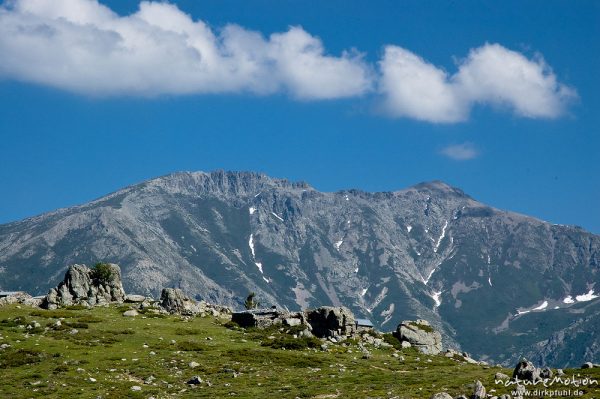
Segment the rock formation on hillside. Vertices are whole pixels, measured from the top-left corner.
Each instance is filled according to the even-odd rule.
[[[63,280],[57,287],[50,290],[41,306],[49,309],[53,309],[64,306],[79,305],[91,306],[106,305],[113,302],[122,303],[125,299],[125,293],[121,278],[121,270],[119,266],[115,264],[98,264],[93,270],[85,265],[76,264],[69,267],[67,272]]]
[[[403,321],[397,328],[393,335],[402,342],[408,342],[419,350],[425,354],[435,355],[440,353],[442,349],[442,341],[441,334],[432,328],[430,324],[425,320],[418,320],[414,321]]]

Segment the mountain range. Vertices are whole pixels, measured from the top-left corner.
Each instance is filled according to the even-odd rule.
[[[215,171],[176,173],[133,185],[86,204],[60,210],[0,226],[0,289],[28,291],[33,294],[44,294],[61,280],[68,266],[75,263],[113,262],[121,265],[126,292],[157,296],[163,287],[178,287],[196,298],[239,308],[250,291],[265,305],[277,305],[291,310],[324,305],[345,305],[359,317],[370,319],[380,330],[392,330],[404,319],[425,318],[443,334],[444,345],[462,349],[481,359],[509,365],[524,356],[543,365],[566,367],[597,359],[600,352],[600,284],[600,237],[575,226],[556,225],[482,204],[460,190],[439,181],[422,183],[400,191],[371,193],[358,190],[345,190],[332,193],[319,192],[306,183],[272,178],[260,173]]]

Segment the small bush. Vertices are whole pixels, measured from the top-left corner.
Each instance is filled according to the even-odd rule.
[[[235,322],[233,321],[228,321],[222,325],[225,326],[223,327],[234,330],[238,330],[242,328]]]
[[[176,328],[175,333],[177,335],[198,335],[202,333],[202,330],[198,329],[184,328]]]
[[[27,320],[23,317],[16,317],[13,319],[6,319],[0,320],[0,327],[10,328],[11,327],[17,327],[20,325],[25,325],[27,324]]]
[[[37,310],[30,312],[30,315],[35,317],[52,318],[71,318],[75,316],[77,316],[67,310]],[[71,306],[74,307],[76,306]],[[83,308],[85,307],[80,307]]]
[[[17,367],[25,365],[37,363],[42,361],[46,357],[42,352],[34,350],[23,349],[19,349],[15,351],[4,352],[2,357],[0,357],[0,368],[4,368]]]
[[[86,323],[80,322],[66,322],[68,323],[64,323],[69,327],[77,329],[88,329],[89,327],[90,326]]]
[[[53,374],[58,374],[66,372],[70,369],[69,368],[67,365],[61,364],[62,365],[58,365],[53,371]]]
[[[387,333],[383,334],[383,341],[393,346],[395,349],[402,350],[402,345],[399,339],[392,334],[391,333]]]
[[[285,333],[288,334],[292,335],[296,334],[297,335],[306,330],[307,326],[305,325],[296,325],[298,326],[285,327]]]
[[[106,263],[96,263],[92,268],[91,276],[95,283],[100,284],[106,284],[112,279],[113,275],[113,271],[110,265]]]
[[[182,351],[202,351],[206,349],[206,348],[203,344],[193,341],[183,341],[177,344],[177,348]]]
[[[247,297],[245,301],[244,300],[244,305],[245,309],[249,310],[258,308],[261,304],[255,300],[256,294],[252,291]]]
[[[306,337],[294,338],[290,336],[279,336],[272,340],[265,341],[260,345],[277,349],[298,350],[303,350],[309,348],[317,348],[321,346],[321,341],[314,337]]]
[[[89,308],[83,305],[71,305],[69,306],[68,306],[64,309],[71,310],[85,310]],[[73,317],[73,315],[72,315],[68,317]]]
[[[78,318],[78,322],[85,323],[99,323],[103,321],[103,319],[91,315],[87,315]]]
[[[420,324],[414,323],[416,322],[410,322],[412,323],[408,323],[413,327],[415,327],[426,332],[430,333],[434,331],[434,330],[431,326]]]

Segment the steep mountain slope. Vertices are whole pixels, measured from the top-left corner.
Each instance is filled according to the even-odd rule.
[[[551,335],[574,328],[571,323],[581,323],[597,300],[600,258],[600,238],[579,228],[553,225],[525,216],[495,209],[477,202],[458,189],[439,182],[424,183],[398,192],[370,193],[354,190],[322,194],[305,183],[294,183],[253,173],[176,173],[132,186],[87,204],[0,226],[0,289],[23,289],[40,295],[57,283],[70,263],[117,262],[123,267],[126,291],[156,295],[162,287],[174,286],[211,301],[237,306],[249,291],[255,291],[263,304],[276,303],[291,309],[328,304],[349,306],[356,314],[372,319],[381,329],[392,330],[401,319],[420,317],[428,319],[443,331],[446,343],[497,361],[512,362],[522,354],[544,354],[540,358],[571,364],[591,357],[590,352],[568,358],[553,358],[549,348],[557,342]],[[568,335],[561,345],[571,350]]]

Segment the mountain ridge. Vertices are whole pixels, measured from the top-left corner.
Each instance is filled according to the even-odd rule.
[[[489,351],[484,344],[491,339],[510,344],[515,352],[543,353],[544,340],[566,352],[572,348],[550,336],[583,318],[586,306],[594,308],[597,302],[567,303],[562,300],[593,291],[599,278],[600,237],[575,227],[554,225],[531,217],[490,207],[470,197],[461,190],[440,181],[425,182],[394,192],[368,192],[354,189],[321,193],[307,183],[272,178],[262,173],[216,171],[212,172],[178,172],[128,186],[90,202],[0,226],[0,288],[23,289],[40,295],[59,279],[68,264],[101,260],[122,264],[127,290],[156,295],[159,287],[174,286],[200,298],[237,307],[248,291],[256,291],[263,301],[293,308],[328,304],[349,306],[357,315],[370,318],[381,329],[391,328],[402,319],[424,317],[442,332],[445,343],[464,348],[483,358],[509,362],[519,356],[515,353],[502,360],[500,351]],[[557,331],[539,331],[523,321],[536,319],[539,314],[556,321]],[[584,360],[587,353],[568,361]],[[547,358],[564,359],[560,356],[546,354]],[[534,310],[546,302],[547,309]]]

